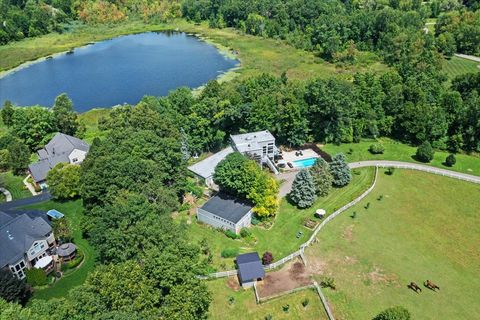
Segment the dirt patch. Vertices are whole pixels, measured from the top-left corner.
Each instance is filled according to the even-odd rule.
[[[394,284],[398,282],[398,277],[395,275],[391,275],[385,274],[383,270],[378,267],[375,266],[373,270],[373,271],[370,272],[366,274],[366,278],[372,282],[374,284],[380,283],[389,284]]]
[[[231,289],[235,291],[238,291],[240,289],[240,285],[237,277],[229,277],[227,281],[227,286]]]
[[[343,238],[345,238],[348,242],[352,242],[353,240],[353,233],[354,225],[348,225],[350,226],[346,227],[343,233]]]
[[[305,267],[302,262],[298,261],[288,264],[278,271],[268,272],[264,280],[257,283],[258,294],[262,298],[268,297],[280,294],[296,288],[302,287],[311,284],[310,274]]]

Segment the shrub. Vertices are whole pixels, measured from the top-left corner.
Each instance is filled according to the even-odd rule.
[[[321,286],[325,288],[330,288],[334,290],[336,289],[334,278],[326,277],[324,277],[321,282]]]
[[[411,315],[409,311],[405,308],[401,306],[396,306],[387,309],[383,311],[375,317],[374,316],[373,320],[407,320],[411,319]]]
[[[228,298],[228,302],[230,306],[231,305],[235,302],[235,298],[233,296],[229,296]]]
[[[251,224],[255,226],[259,224],[261,222],[256,216],[252,216],[251,223]]]
[[[302,306],[305,307],[307,307],[309,303],[309,299],[307,298],[305,298],[302,302]]]
[[[262,261],[263,265],[268,265],[272,263],[274,259],[272,253],[267,251],[267,252],[264,253],[262,257]]]
[[[235,233],[230,230],[225,230],[224,232],[226,236],[232,239],[239,239],[240,237],[239,235]]]
[[[47,276],[43,269],[31,268],[33,269],[26,270],[26,273],[27,283],[34,287],[38,286],[42,286],[47,284]]]
[[[431,161],[433,159],[434,155],[434,151],[431,145],[428,141],[426,141],[419,146],[416,153],[416,157],[419,161],[427,163]]]
[[[290,307],[290,306],[291,305],[287,304],[282,306],[282,310],[285,312],[288,312]]]
[[[370,153],[375,154],[383,154],[385,150],[384,146],[382,144],[378,143],[373,143],[375,144],[370,145],[369,149]]]
[[[221,257],[226,258],[232,258],[237,256],[239,252],[239,249],[237,248],[225,248],[221,253]]]
[[[77,249],[76,257],[72,260],[66,263],[65,264],[68,270],[69,269],[73,269],[77,267],[83,261],[84,257],[84,256],[83,252]]]
[[[252,232],[247,228],[242,228],[240,232],[240,236],[243,238],[244,238],[248,237],[252,235]]]
[[[265,316],[265,320],[272,320],[273,318],[274,317],[270,314],[269,314]]]
[[[386,172],[386,174],[391,176],[395,172],[395,168],[391,167],[389,167]]]
[[[454,154],[451,154],[446,157],[445,163],[448,167],[452,167],[456,162],[456,158]]]

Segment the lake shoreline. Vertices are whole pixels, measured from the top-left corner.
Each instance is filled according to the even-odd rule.
[[[197,39],[215,47],[219,53],[233,60],[238,60],[238,64],[237,66],[218,76],[216,79],[219,80],[235,69],[236,70],[240,69],[242,64],[240,59],[227,48],[220,44],[216,43],[207,37],[201,34],[197,33],[193,33],[181,30],[179,28],[175,29],[164,29],[156,31],[150,31],[148,30],[123,34],[113,36],[109,38],[104,39],[90,42],[73,47],[71,49],[51,54],[29,61],[24,62],[17,66],[7,70],[0,71],[0,80],[16,72],[29,67],[37,63],[43,62],[49,59],[53,59],[67,54],[77,49],[82,48],[102,42],[125,36],[134,35],[145,33],[154,32],[174,32],[183,33],[187,35],[196,37]],[[198,88],[192,88],[192,90],[196,90]]]

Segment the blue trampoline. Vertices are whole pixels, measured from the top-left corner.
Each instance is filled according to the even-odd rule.
[[[58,220],[56,219],[60,219],[64,217],[64,216],[65,215],[60,212],[54,209],[47,211],[47,216],[48,216],[53,219]]]

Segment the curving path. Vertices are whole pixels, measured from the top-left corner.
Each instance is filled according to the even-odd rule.
[[[11,202],[12,200],[12,196],[9,190],[8,190],[4,188],[0,188],[0,192],[4,194],[5,198],[5,202]]]

